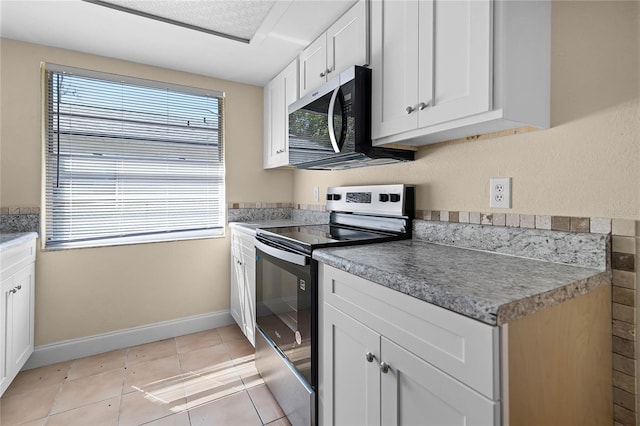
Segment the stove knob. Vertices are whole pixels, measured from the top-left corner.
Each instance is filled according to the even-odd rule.
[[[389,201],[389,194],[379,194],[379,201],[381,202],[385,202]]]
[[[341,199],[341,195],[339,194],[334,194],[333,196],[333,200],[337,200],[336,201]]]
[[[393,202],[399,202],[400,200],[400,194],[390,194],[390,201]]]
[[[326,194],[326,199],[329,200],[333,200],[333,194]]]

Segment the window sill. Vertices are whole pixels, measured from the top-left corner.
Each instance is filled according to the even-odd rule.
[[[191,231],[174,232],[163,234],[154,234],[121,238],[113,238],[92,240],[88,241],[51,244],[43,246],[42,251],[52,251],[85,248],[94,248],[153,243],[182,241],[198,239],[223,238],[225,234],[224,228],[207,230]]]

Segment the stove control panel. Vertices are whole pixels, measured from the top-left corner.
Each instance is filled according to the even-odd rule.
[[[328,187],[326,199],[327,199],[326,208],[330,211],[346,212],[394,216],[413,216],[415,207],[414,202],[414,187],[409,185],[401,184],[393,184],[389,185],[352,186],[336,187]]]

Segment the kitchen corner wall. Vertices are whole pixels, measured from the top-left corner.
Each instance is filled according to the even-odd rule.
[[[416,185],[416,208],[425,212],[476,212],[478,217],[496,215],[507,224],[507,218],[558,217],[566,219],[599,218],[611,219],[613,240],[613,280],[614,412],[616,425],[638,425],[636,345],[637,314],[636,299],[638,235],[633,227],[640,216],[640,1],[552,1],[551,66],[551,129],[491,139],[445,143],[421,148],[417,153],[417,160],[412,163],[335,172],[294,171],[294,203],[313,203],[313,186],[319,186],[323,198],[327,186],[385,183],[406,183]],[[508,210],[489,210],[489,177],[512,176],[512,208]],[[450,220],[439,216],[430,220]]]
[[[127,246],[38,252],[36,266],[36,346],[219,311],[226,311],[229,306],[229,238],[218,238],[175,242],[131,245]],[[226,95],[225,139],[227,199],[239,202],[292,203],[292,172],[287,170],[263,171],[262,166],[263,113],[262,88],[75,52],[1,39],[0,44],[1,139],[0,152],[0,204],[2,213],[19,215],[26,211],[37,211],[40,206],[41,152],[41,96],[40,65],[41,61],[223,91]]]

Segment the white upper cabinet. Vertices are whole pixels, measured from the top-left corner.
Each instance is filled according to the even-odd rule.
[[[550,49],[550,6],[548,1],[525,2],[515,1],[469,0],[450,1],[442,0],[402,2],[390,0],[375,0],[371,5],[372,127],[373,144],[400,143],[420,145],[525,126],[549,127]]]
[[[289,165],[288,145],[288,105],[294,102],[298,99],[298,63],[296,59],[283,70],[270,82],[264,88],[264,169]]]
[[[353,65],[368,65],[368,17],[367,10],[368,0],[361,0],[349,10],[340,18],[324,33],[306,48],[300,55],[300,97],[302,97],[328,80]]]
[[[299,72],[300,78],[299,85],[301,98],[313,89],[319,86],[327,80],[327,76],[332,72],[327,67],[327,49],[326,44],[327,38],[325,32],[321,36],[312,43],[300,54],[299,59],[300,68]]]
[[[371,8],[372,27],[371,31],[372,43],[372,133],[373,139],[416,128],[418,124],[418,114],[408,112],[407,108],[414,108],[418,102],[419,89],[418,82],[419,71],[418,48],[419,3],[415,1],[386,1],[374,1]]]
[[[426,45],[425,54],[419,50],[419,94],[418,104],[414,106],[419,113],[419,128],[487,111],[491,108],[491,79],[492,57],[491,49],[492,33],[492,0],[439,1],[434,9],[434,2],[420,3],[419,44]],[[425,21],[432,25],[422,25]]]

